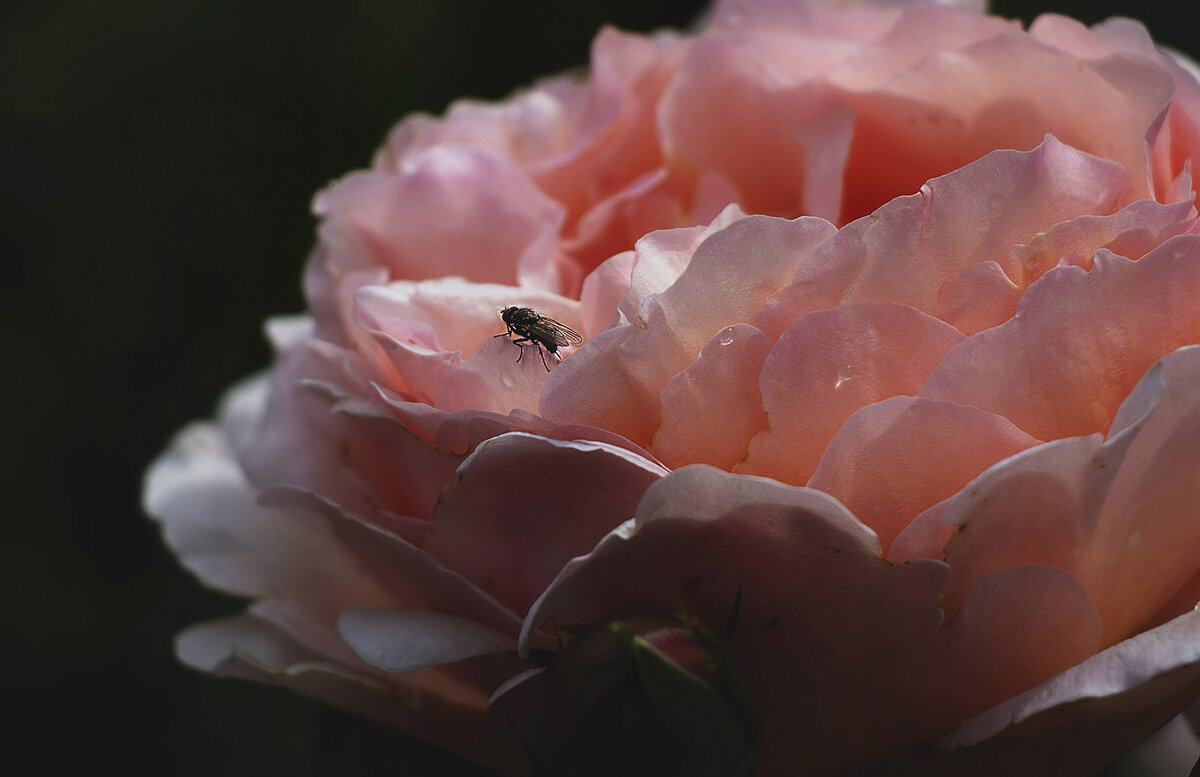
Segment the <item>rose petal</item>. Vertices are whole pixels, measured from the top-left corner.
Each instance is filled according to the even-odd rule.
[[[866,406],[849,417],[829,444],[807,486],[832,495],[878,534],[885,553],[893,540],[917,514],[958,492],[965,484],[994,463],[1039,443],[1003,418],[967,406],[899,396]]]
[[[834,500],[819,492],[697,466],[680,469],[648,488],[635,519],[619,527],[586,556],[571,561],[532,608],[522,631],[523,639],[549,617],[561,625],[636,615],[669,616],[682,606],[720,631],[739,592],[741,603],[732,646],[757,693],[763,713],[764,770],[802,763],[814,773],[825,773],[941,732],[961,715],[980,710],[1087,657],[1094,651],[1099,624],[1084,590],[1069,575],[1046,566],[1004,570],[971,596],[971,612],[956,625],[942,629],[937,592],[948,571],[938,561],[920,560],[896,567],[881,561],[874,535]]]
[[[564,208],[539,190],[521,171],[493,154],[461,147],[435,147],[408,161],[402,175],[393,176],[374,171],[352,174],[318,196],[314,206],[318,215],[349,221],[376,242],[379,263],[388,267],[393,279],[418,279],[441,276],[459,276],[478,282],[517,284],[557,292],[565,288],[555,256],[555,243],[564,218]]]
[[[1103,645],[1111,645],[1133,633],[1199,571],[1200,559],[1179,549],[1200,547],[1200,523],[1193,519],[1200,499],[1197,452],[1200,442],[1200,346],[1170,353],[1153,368],[1132,401],[1140,408],[1151,405],[1138,419],[1118,416],[1129,425],[1115,428],[1103,443],[1099,435],[1066,439],[1033,448],[988,470],[948,504],[944,520],[960,528],[946,548],[945,558],[956,571],[944,598],[950,612],[958,595],[984,572],[1014,564],[1035,562],[1055,565],[1076,575],[1086,586],[1104,621]],[[1152,404],[1144,394],[1155,395]]]
[[[695,362],[673,377],[664,388],[661,395],[662,416],[649,449],[669,467],[692,463],[706,463],[728,470],[744,457],[750,438],[767,422],[758,392],[759,374],[771,345],[769,339],[757,329],[744,324],[736,324],[719,332],[701,351]]]
[[[360,657],[375,667],[394,673],[409,672],[429,666],[448,663],[487,654],[514,650],[517,644],[514,636],[465,618],[437,611],[387,608],[345,610],[338,619],[338,631]]]
[[[958,169],[996,148],[1033,149],[1047,133],[1077,149],[1119,163],[1130,173],[1132,186],[1124,201],[1152,197],[1145,141],[1157,127],[1169,104],[1174,84],[1162,68],[1141,57],[1119,55],[1100,60],[1081,60],[1033,39],[1015,28],[959,49],[933,53],[877,90],[849,93],[845,100],[856,112],[854,139],[846,168],[846,195],[841,216],[845,221],[870,212],[891,199],[916,190],[926,178]],[[1105,122],[1094,122],[1089,106],[1107,105]]]
[[[479,687],[460,667],[433,667],[395,677],[368,674],[369,667],[337,664],[296,644],[287,634],[255,618],[237,617],[193,626],[178,637],[175,647],[182,661],[201,670],[285,687],[409,733],[504,774],[519,774],[526,763],[524,752],[512,741],[510,724],[501,717],[483,717],[488,689]],[[517,662],[502,654],[472,660],[475,675],[500,676],[513,672]]]
[[[1090,273],[1075,267],[1061,267],[1048,272],[1024,294],[1017,316],[998,327],[978,334],[951,350],[919,392],[924,397],[970,404],[1005,417],[1035,437],[1046,440],[1103,431],[1110,426],[1118,406],[1153,362],[1176,347],[1200,342],[1200,307],[1194,303],[1200,296],[1200,236],[1186,235],[1170,239],[1135,263],[1101,250]]]
[[[893,395],[914,394],[946,352],[964,338],[954,328],[909,307],[890,303],[852,303],[806,314],[781,335],[763,364],[759,385],[768,423],[750,442],[745,458],[736,468],[739,473],[763,475],[798,486],[806,482],[816,468],[823,451],[844,421],[860,407]]]
[[[1170,205],[1163,205],[1152,200],[1138,200],[1113,214],[1105,216],[1082,216],[1055,225],[1013,249],[1025,269],[1024,287],[1060,263],[1091,269],[1095,252],[1102,248],[1130,259],[1138,259],[1168,238],[1184,232],[1195,222],[1195,210],[1190,199]]]
[[[936,774],[985,773],[1003,774],[1036,773],[1091,773],[1162,725],[1200,692],[1200,609],[1118,644],[964,723],[938,742],[941,747],[953,751],[943,756]]]
[[[569,559],[586,552],[611,529],[632,515],[645,487],[666,473],[662,468],[623,449],[600,443],[566,442],[515,432],[486,440],[462,463],[456,482],[443,491],[424,542],[424,549],[437,560],[465,575],[501,601],[525,611]]]
[[[741,205],[749,212],[790,217],[808,214],[832,220],[837,218],[841,192],[841,176],[854,118],[825,82],[802,78],[772,63],[752,41],[730,38],[702,39],[695,44],[666,93],[659,108],[663,146],[668,168],[693,175],[714,170],[736,187]]]
[[[979,291],[1000,293],[1000,303],[965,296],[961,291],[944,300],[943,294],[969,267],[995,261],[1011,281],[1020,280],[1023,271],[1011,248],[1055,223],[1086,213],[1110,213],[1129,184],[1128,174],[1111,162],[1081,153],[1048,136],[1036,149],[1026,152],[999,150],[923,185],[919,193],[894,199],[869,216],[844,226],[835,237],[800,265],[792,285],[765,305],[752,322],[774,337],[805,313],[850,301],[888,301],[906,304],[944,320],[955,318],[966,305],[981,305],[999,315],[1007,315],[1012,286],[979,285]],[[971,329],[984,325],[976,320]]]
[[[700,244],[687,267],[668,290],[643,298],[639,310],[645,329],[629,325],[611,329],[594,338],[553,372],[540,403],[541,414],[552,421],[605,427],[643,446],[648,445],[659,419],[660,393],[672,376],[687,367],[715,333],[735,323],[748,321],[764,300],[775,294],[794,273],[800,260],[834,231],[831,225],[819,219],[804,218],[793,221],[754,216],[735,221]]]

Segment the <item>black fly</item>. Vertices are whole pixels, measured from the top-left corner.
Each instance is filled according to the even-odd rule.
[[[521,349],[517,362],[523,357],[525,343],[531,343],[537,348],[546,369],[550,371],[543,348],[561,361],[557,354],[558,348],[581,343],[583,339],[581,335],[558,321],[540,314],[531,308],[511,306],[501,310],[501,317],[507,328],[506,332],[493,337],[518,336],[514,341]]]

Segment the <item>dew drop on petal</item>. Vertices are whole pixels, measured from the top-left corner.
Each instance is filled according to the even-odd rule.
[[[1143,542],[1143,533],[1139,530],[1135,530],[1128,535],[1127,542],[1128,547],[1132,549],[1137,547]]]
[[[844,365],[838,370],[837,377],[834,387],[836,389],[841,387],[845,383],[853,379],[853,371],[851,365]]]
[[[719,338],[719,344],[723,346],[731,345],[735,339],[734,331],[733,327],[727,327],[721,331]]]

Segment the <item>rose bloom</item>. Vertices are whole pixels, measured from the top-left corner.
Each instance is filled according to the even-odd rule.
[[[539,682],[526,658],[552,656],[586,623],[686,615],[727,640],[762,716],[758,773],[1090,773],[1181,711],[1200,690],[1200,243],[1193,181],[1200,158],[1200,91],[1193,66],[1156,48],[1141,25],[1119,18],[1091,27],[1051,14],[1025,28],[967,3],[726,1],[694,34],[599,32],[587,76],[555,76],[500,103],[458,102],[443,117],[411,116],[395,127],[369,169],[345,176],[315,197],[319,238],[306,270],[307,314],[270,322],[275,366],[229,391],[215,420],[186,427],[148,472],[144,501],[183,563],[210,586],[254,598],[246,615],[192,627],[177,642],[182,661],[209,671],[282,684],[389,723],[508,775],[529,771],[521,740],[497,708]],[[500,310],[525,306],[583,336],[551,353],[519,327],[506,338]]]

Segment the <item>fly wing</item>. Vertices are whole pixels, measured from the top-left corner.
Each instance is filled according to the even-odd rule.
[[[561,347],[581,343],[583,338],[579,333],[555,320],[547,317],[540,317],[537,321],[529,326],[531,336],[544,342],[553,342],[556,346]]]

